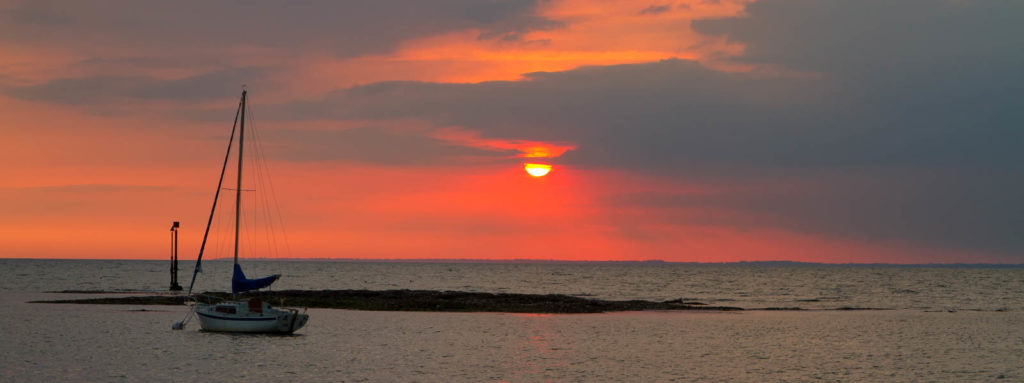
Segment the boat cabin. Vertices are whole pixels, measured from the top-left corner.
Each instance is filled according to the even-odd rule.
[[[226,302],[218,304],[214,307],[214,311],[220,313],[228,314],[245,315],[250,313],[255,314],[260,314],[270,310],[270,305],[258,298],[252,298],[247,301],[233,302]]]

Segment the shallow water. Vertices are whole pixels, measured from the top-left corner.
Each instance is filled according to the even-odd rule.
[[[596,382],[643,381],[990,381],[1002,377],[1010,381],[1024,380],[1024,314],[987,312],[929,313],[909,310],[858,312],[633,313],[564,315],[530,315],[474,313],[367,312],[342,310],[309,310],[314,321],[297,336],[232,335],[198,332],[194,322],[184,331],[171,331],[170,324],[183,316],[183,307],[146,306],[147,312],[123,306],[32,304],[4,302],[6,309],[0,317],[5,333],[0,380],[9,381],[329,381],[474,382],[485,381],[540,382],[587,381]]]
[[[783,268],[626,266],[558,265],[320,264],[299,262],[278,288],[360,288],[413,288],[491,291],[588,293],[603,298],[720,297],[740,306],[799,304],[896,306],[894,311],[748,311],[735,313],[639,312],[605,314],[537,315],[478,313],[376,312],[310,309],[311,323],[296,336],[232,335],[200,332],[196,321],[180,332],[169,328],[186,314],[185,306],[147,306],[28,304],[27,300],[83,297],[79,294],[45,294],[38,291],[73,289],[164,289],[167,266],[159,262],[39,261],[0,261],[0,330],[0,381],[207,381],[469,382],[492,381],[527,382],[813,381],[840,382],[943,381],[1024,381],[1024,334],[1020,270],[845,268]],[[842,298],[826,302],[796,301],[830,291]],[[253,276],[281,265],[261,263],[246,268]],[[205,277],[230,270],[222,263],[207,268]],[[1005,307],[1010,311],[967,311],[963,309]],[[893,293],[892,288],[912,288],[918,293]],[[60,275],[40,282],[37,273]]]
[[[1024,268],[949,268],[758,266],[734,264],[716,265],[644,264],[524,264],[323,262],[245,262],[246,274],[253,277],[275,273],[284,275],[273,287],[277,289],[414,289],[470,291],[474,292],[557,293],[616,300],[639,299],[660,301],[681,298],[744,308],[797,307],[812,309],[830,309],[846,307],[930,310],[997,310],[1024,311]],[[63,260],[0,260],[0,291],[119,290],[134,291],[143,290],[166,291],[169,282],[167,261]],[[197,280],[196,291],[226,291],[230,289],[231,261],[206,261]],[[193,266],[193,262],[182,262],[179,282],[187,288]]]

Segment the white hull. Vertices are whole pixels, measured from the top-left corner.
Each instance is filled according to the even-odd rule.
[[[254,333],[278,333],[289,334],[303,327],[308,321],[308,315],[299,313],[295,310],[281,310],[270,307],[270,305],[259,301],[262,310],[249,311],[250,304],[246,302],[226,302],[215,305],[200,305],[195,308],[201,327],[204,331]]]

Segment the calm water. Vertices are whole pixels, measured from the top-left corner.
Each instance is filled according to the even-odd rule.
[[[526,315],[483,313],[420,313],[311,310],[311,324],[296,336],[229,335],[199,332],[195,322],[183,331],[172,331],[169,325],[185,316],[185,307],[27,304],[28,300],[73,297],[78,295],[41,293],[54,290],[164,290],[168,282],[166,262],[128,261],[54,261],[0,260],[0,381],[240,381],[244,380],[377,382],[578,381],[1024,381],[1024,269],[934,269],[867,267],[760,267],[733,265],[443,264],[268,262],[247,263],[247,274],[284,273],[276,289],[391,289],[395,288],[573,294],[609,299],[698,299],[705,302],[749,308],[797,306],[807,308],[870,307],[894,309],[882,311],[749,311],[737,313],[630,313],[571,315]],[[226,290],[230,263],[209,262],[200,278],[200,290]]]

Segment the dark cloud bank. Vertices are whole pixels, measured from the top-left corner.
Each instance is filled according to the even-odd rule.
[[[237,1],[224,0],[198,1],[113,0],[100,3],[36,0],[16,2],[0,8],[0,41],[66,49],[70,45],[89,53],[94,48],[110,46],[122,56],[86,59],[77,64],[83,68],[135,67],[156,68],[187,68],[193,66],[222,68],[202,74],[170,81],[141,76],[114,74],[57,79],[43,84],[24,85],[15,79],[0,76],[0,92],[18,98],[72,104],[107,106],[130,99],[190,101],[233,98],[242,83],[257,89],[274,89],[280,85],[271,80],[282,69],[271,67],[231,67],[227,56],[237,49],[271,48],[279,54],[314,52],[340,58],[392,52],[399,43],[410,39],[472,28],[481,30],[480,39],[517,40],[525,31],[560,27],[560,23],[534,15],[537,0],[438,0],[434,1],[380,0],[343,1],[314,0],[283,2],[265,0]]]
[[[579,166],[614,167],[672,177],[756,184],[758,180],[788,180],[803,186],[783,192],[750,190],[708,198],[663,195],[653,207],[712,206],[753,212],[766,223],[809,233],[1000,254],[1004,261],[1024,262],[1024,156],[1024,49],[1024,3],[997,1],[768,1],[753,3],[746,17],[695,23],[697,30],[745,43],[749,50],[738,60],[767,69],[751,73],[715,72],[692,62],[675,60],[646,64],[583,68],[567,72],[531,74],[529,81],[472,84],[380,83],[339,91],[322,100],[281,106],[272,112],[278,119],[345,118],[371,119],[414,118],[479,130],[490,137],[577,142],[580,147],[560,160]]]
[[[526,30],[557,27],[558,23],[533,15],[537,0],[444,0],[422,1],[398,0],[357,0],[353,1],[309,0],[286,2],[263,0],[238,1],[224,0],[200,1],[111,0],[98,3],[51,0],[21,1],[0,9],[0,41],[52,43],[134,45],[141,48],[166,47],[171,49],[191,45],[231,48],[240,45],[303,49],[313,48],[342,57],[391,52],[399,42],[412,38],[471,28],[481,29],[483,38],[508,38]]]

